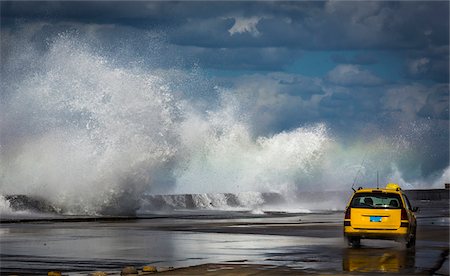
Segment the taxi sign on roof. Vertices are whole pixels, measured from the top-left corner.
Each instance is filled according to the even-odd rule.
[[[397,184],[394,183],[390,183],[386,185],[386,189],[395,190],[397,190],[395,191],[401,190],[400,186]]]

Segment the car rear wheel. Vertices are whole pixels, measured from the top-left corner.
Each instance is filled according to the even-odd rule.
[[[416,239],[416,229],[414,229],[413,232],[409,238],[406,242],[406,246],[407,248],[411,248],[415,247]]]
[[[415,236],[411,237],[406,243],[406,248],[411,248],[415,247],[415,244],[416,240]]]
[[[411,248],[416,246],[416,233],[413,233],[406,242],[406,248]]]
[[[353,248],[357,248],[360,247],[360,238],[356,237],[348,237],[347,240],[349,246]]]

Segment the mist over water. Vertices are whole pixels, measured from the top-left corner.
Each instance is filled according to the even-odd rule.
[[[154,69],[150,66],[139,66],[139,63],[124,64],[108,55],[102,55],[101,51],[73,34],[62,33],[47,42],[45,49],[38,49],[31,42],[5,37],[11,41],[20,42],[17,51],[7,47],[9,57],[2,69],[4,77],[1,107],[0,195],[21,194],[41,197],[62,208],[62,212],[69,214],[89,214],[128,213],[139,209],[142,194],[207,193],[243,193],[251,191],[280,193],[288,200],[295,200],[295,195],[307,191],[338,190],[349,189],[358,172],[360,185],[373,185],[378,169],[383,184],[388,181],[399,182],[408,189],[416,184],[402,180],[402,173],[395,167],[398,156],[408,152],[410,145],[406,139],[378,136],[365,143],[345,145],[331,134],[330,126],[320,122],[265,136],[258,136],[251,132],[253,128],[232,89],[218,87],[198,70],[172,69]],[[204,91],[206,87],[210,87],[208,100],[194,99],[190,96]],[[8,208],[2,199],[2,210]]]

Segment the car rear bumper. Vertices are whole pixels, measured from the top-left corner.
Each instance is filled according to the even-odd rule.
[[[402,227],[395,229],[380,229],[358,228],[354,228],[351,226],[344,226],[344,237],[356,237],[364,239],[380,239],[395,240],[399,240],[404,239],[408,237],[408,227]]]

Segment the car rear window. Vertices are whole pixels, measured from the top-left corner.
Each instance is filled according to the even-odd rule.
[[[394,193],[385,193],[379,192],[381,193],[359,193],[355,194],[351,202],[350,207],[355,208],[383,209],[398,209],[402,208],[402,203],[401,199],[399,195]]]

